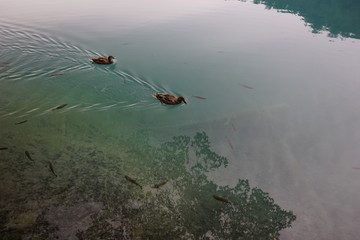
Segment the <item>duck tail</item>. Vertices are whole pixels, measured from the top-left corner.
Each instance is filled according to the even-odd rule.
[[[157,99],[157,94],[153,93],[155,94],[152,94],[153,97]]]

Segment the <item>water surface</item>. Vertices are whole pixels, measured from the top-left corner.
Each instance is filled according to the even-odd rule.
[[[298,3],[293,1],[166,1],[158,0],[145,3],[139,1],[75,2],[74,1],[0,1],[0,145],[1,167],[0,230],[5,239],[55,238],[68,239],[248,239],[354,239],[358,236],[360,167],[358,145],[360,139],[359,124],[360,53],[358,4],[353,1],[315,1]],[[184,96],[188,104],[173,106],[162,105],[150,95],[156,92],[165,92]],[[104,66],[92,64],[89,58],[109,55],[117,57],[115,64]],[[123,177],[133,178],[142,188]],[[60,109],[52,110],[63,104],[68,104]],[[33,161],[26,156],[25,151],[29,153]]]

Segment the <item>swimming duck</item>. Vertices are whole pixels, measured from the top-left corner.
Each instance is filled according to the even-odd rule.
[[[157,93],[156,94],[152,94],[153,97],[157,98],[160,102],[165,104],[174,105],[179,104],[183,102],[186,104],[188,104],[187,103],[184,98],[184,97],[181,96],[177,97],[173,95],[169,94]]]
[[[113,63],[113,59],[115,59],[115,57],[111,56],[107,57],[108,58],[104,57],[101,57],[93,58],[90,60],[94,62],[92,63],[103,64],[111,64]]]

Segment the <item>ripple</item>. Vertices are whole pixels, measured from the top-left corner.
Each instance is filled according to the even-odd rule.
[[[39,33],[32,30],[22,28],[15,25],[8,25],[0,24],[0,35],[7,36],[0,39],[0,48],[2,49],[1,60],[8,62],[9,68],[6,69],[0,68],[0,77],[1,81],[10,80],[15,80],[34,79],[40,77],[46,76],[50,73],[54,73],[60,70],[64,73],[69,73],[75,71],[82,71],[90,68],[89,63],[84,63],[84,59],[88,58],[95,55],[99,55],[98,52],[88,50],[65,42],[43,33]]]
[[[9,99],[8,104],[2,108],[3,112],[0,117],[17,119],[25,117],[29,118],[43,116],[52,113],[55,106],[65,103],[69,105],[56,113],[63,114],[73,111],[81,112],[119,110],[146,110],[157,105],[152,101],[148,100],[153,92],[169,92],[167,89],[154,83],[151,78],[141,76],[133,71],[120,69],[115,63],[111,65],[99,65],[93,64],[88,60],[97,56],[106,56],[106,54],[79,46],[70,42],[30,28],[9,23],[0,23],[0,35],[5,37],[0,38],[0,86],[2,98]]]

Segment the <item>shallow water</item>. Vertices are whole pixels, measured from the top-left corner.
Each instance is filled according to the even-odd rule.
[[[359,4],[339,1],[324,4],[320,1],[298,3],[294,1],[172,1],[157,0],[146,3],[136,1],[80,2],[82,1],[0,1],[0,149],[0,173],[2,182],[0,186],[0,230],[3,239],[172,239],[355,239],[358,234],[360,188],[359,153],[357,146],[360,139],[359,82],[360,77]],[[176,106],[163,105],[150,95],[156,92],[165,92],[184,96],[188,103]],[[106,66],[93,64],[89,61],[93,56],[116,56],[116,63]],[[133,178],[142,188],[123,177]],[[63,104],[68,104],[60,109],[53,109]],[[158,188],[151,188],[157,184],[165,184]]]

